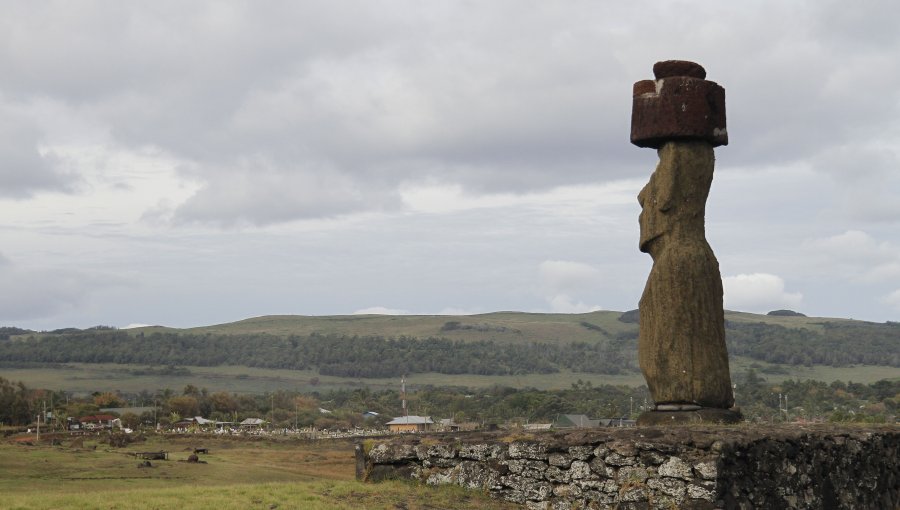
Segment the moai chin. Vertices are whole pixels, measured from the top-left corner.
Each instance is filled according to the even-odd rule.
[[[706,79],[706,72],[700,64],[684,61],[663,61],[653,65],[655,80],[642,80],[634,84],[631,136],[631,142],[638,146],[658,149],[659,162],[649,181],[637,197],[642,209],[639,219],[641,251],[650,254],[654,262],[639,305],[639,362],[655,404],[653,410],[643,413],[638,420],[639,426],[696,422],[738,422],[741,418],[739,411],[731,409],[734,403],[725,340],[722,282],[717,261],[705,237],[705,206],[713,177],[714,147],[727,144],[724,88]]]

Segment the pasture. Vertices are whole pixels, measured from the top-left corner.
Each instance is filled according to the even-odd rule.
[[[136,375],[134,371],[148,367],[133,365],[67,363],[48,367],[20,368],[0,368],[0,376],[15,381],[21,381],[30,387],[59,389],[76,394],[87,394],[97,390],[133,393],[167,388],[178,389],[191,385],[212,390],[239,393],[263,393],[281,390],[311,392],[342,388],[398,389],[399,380],[391,378],[362,379],[319,375],[316,370],[292,370],[237,366],[202,367],[186,366],[189,375]],[[458,386],[474,388],[490,387],[496,385],[517,388],[531,387],[543,390],[566,389],[579,379],[596,384],[639,386],[645,383],[639,372],[616,375],[593,374],[565,371],[553,374],[536,374],[501,376],[486,376],[470,374],[453,375],[434,373],[415,374],[408,378],[412,386]],[[865,384],[898,377],[898,368],[879,366],[835,367],[816,365],[810,367],[774,365],[742,357],[735,357],[731,362],[732,375],[739,374],[753,367],[769,382],[776,383],[787,379],[831,381],[851,381]],[[768,367],[780,367],[785,373],[766,373],[759,369]]]
[[[157,509],[205,508],[226,509],[451,509],[502,509],[510,506],[494,501],[479,493],[467,492],[454,487],[431,488],[402,482],[366,484],[355,481],[353,444],[349,441],[262,440],[192,436],[151,436],[144,442],[133,443],[123,448],[112,448],[98,440],[103,436],[89,436],[82,442],[65,439],[58,445],[43,444],[34,446],[12,441],[0,442],[0,506],[5,509],[48,509],[55,508],[110,509],[150,508]],[[170,460],[152,460],[152,467],[138,467],[141,461],[130,452],[168,450]],[[184,462],[196,447],[208,448],[209,453],[199,455],[203,463]]]

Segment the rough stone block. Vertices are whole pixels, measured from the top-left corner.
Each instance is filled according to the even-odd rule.
[[[573,459],[572,456],[558,453],[553,453],[548,455],[548,462],[551,466],[555,466],[567,468],[570,466]]]
[[[397,463],[418,458],[414,445],[404,444],[381,443],[374,446],[368,454],[369,458],[376,464],[380,464]]]
[[[693,475],[691,466],[686,462],[680,458],[676,457],[670,457],[667,461],[658,467],[658,474],[661,476],[681,479],[687,481],[693,480]]]
[[[547,459],[548,455],[548,445],[535,442],[525,442],[515,441],[509,444],[508,452],[511,458],[516,459],[525,458],[539,460]]]
[[[699,474],[702,479],[707,480],[714,480],[718,473],[715,461],[709,461],[705,462],[701,462],[694,465],[695,472]]]

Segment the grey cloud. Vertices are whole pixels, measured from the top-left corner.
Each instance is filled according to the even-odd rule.
[[[868,137],[885,137],[886,126],[897,126],[900,74],[892,72],[898,37],[886,23],[855,32],[879,7],[870,4],[854,7],[854,16],[842,16],[847,7],[833,2],[822,9],[818,3],[711,6],[694,10],[675,5],[644,7],[585,2],[568,4],[497,2],[468,5],[362,1],[356,2],[190,3],[44,5],[21,3],[0,25],[10,43],[0,49],[0,66],[11,71],[0,78],[0,89],[18,98],[45,94],[76,105],[105,124],[116,141],[131,147],[157,146],[188,163],[189,174],[207,184],[175,212],[176,221],[265,224],[391,207],[398,184],[434,180],[460,184],[469,192],[525,192],[556,186],[630,177],[645,166],[646,153],[627,145],[631,84],[650,75],[653,61],[670,57],[700,60],[729,93],[729,163],[746,167],[791,163],[819,154],[828,147]],[[877,44],[847,44],[850,34]],[[264,173],[245,161],[266,160]]]
[[[276,169],[262,160],[245,161],[240,167],[222,170],[192,197],[174,211],[175,222],[196,222],[226,225],[278,223],[295,219],[337,216],[349,212],[385,208],[397,208],[400,198],[393,192],[386,190],[380,193],[374,191],[364,192],[356,181],[324,165],[312,164],[313,168],[297,168],[295,172],[289,173],[280,168]]]
[[[3,291],[0,295],[0,320],[11,321],[49,317],[81,306],[87,301],[92,292],[103,286],[102,280],[78,272],[46,269],[25,269],[0,256],[0,281],[3,281]]]
[[[0,198],[27,198],[37,191],[46,190],[64,191],[70,189],[74,180],[72,176],[60,171],[60,161],[51,154],[43,155],[39,152],[40,131],[29,119],[0,104]]]

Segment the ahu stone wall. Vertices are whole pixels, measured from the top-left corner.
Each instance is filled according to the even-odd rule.
[[[431,485],[456,484],[534,509],[616,508],[621,509],[887,509],[900,508],[900,427],[845,427],[751,426],[608,429],[567,433],[519,434],[412,435],[357,443],[357,478],[368,481],[405,478]]]

